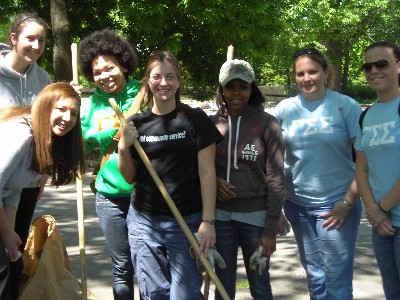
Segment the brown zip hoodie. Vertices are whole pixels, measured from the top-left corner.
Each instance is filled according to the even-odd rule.
[[[276,118],[263,110],[262,105],[256,107],[249,106],[238,116],[229,116],[225,118],[215,114],[212,119],[225,139],[217,145],[216,162],[216,168],[217,176],[223,178],[235,187],[237,198],[227,201],[217,201],[217,208],[228,211],[245,213],[263,210],[267,209],[267,223],[264,229],[263,236],[276,237],[276,226],[280,216],[282,204],[285,199],[286,193],[284,182],[284,173],[283,162],[284,152],[281,128]]]

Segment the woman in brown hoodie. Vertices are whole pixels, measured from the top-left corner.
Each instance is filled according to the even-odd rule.
[[[283,158],[283,143],[280,125],[275,117],[264,111],[263,103],[265,99],[256,84],[254,72],[250,64],[245,61],[236,59],[225,62],[221,68],[219,76],[219,85],[216,98],[218,113],[212,118],[215,124],[224,137],[223,141],[217,145],[216,166],[218,185],[217,193],[216,228],[217,240],[216,247],[226,263],[227,269],[216,269],[217,274],[231,299],[235,298],[235,288],[238,246],[241,246],[247,275],[250,285],[251,296],[255,299],[272,299],[272,295],[269,277],[269,258],[276,249],[276,242],[277,226],[281,213],[282,203],[285,197]],[[221,299],[220,294],[216,290],[216,299]],[[255,251],[257,258],[252,256]]]

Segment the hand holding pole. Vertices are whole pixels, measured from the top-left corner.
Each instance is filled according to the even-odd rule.
[[[190,244],[199,258],[204,267],[206,271],[214,282],[219,292],[224,300],[229,300],[229,297],[226,292],[220,281],[214,271],[209,262],[205,257],[199,250],[199,245],[183,218],[169,194],[163,183],[154,169],[149,159],[138,141],[136,138],[133,145],[138,153],[150,174],[160,191],[167,203],[177,221],[181,227],[185,235],[188,239]],[[111,106],[114,110],[121,122],[123,126],[126,124],[126,120],[114,99],[110,97],[109,102]]]

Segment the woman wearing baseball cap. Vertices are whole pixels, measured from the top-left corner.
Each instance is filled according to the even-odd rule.
[[[238,246],[241,246],[251,294],[254,299],[272,299],[272,295],[269,276],[269,258],[276,249],[277,224],[281,216],[282,203],[285,198],[283,159],[283,145],[281,129],[276,118],[264,111],[263,104],[265,100],[260,90],[256,85],[254,71],[248,62],[236,59],[228,61],[222,65],[219,76],[219,84],[216,97],[218,110],[216,115],[212,117],[215,124],[224,137],[223,141],[217,145],[216,157],[217,187],[216,231],[217,237],[216,247],[228,266],[223,270],[217,268],[216,273],[231,299],[235,298],[235,289]],[[220,294],[216,290],[216,299],[221,299]]]

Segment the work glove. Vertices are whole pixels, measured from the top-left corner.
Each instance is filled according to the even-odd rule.
[[[258,249],[256,249],[252,256],[250,258],[250,269],[257,273],[258,275],[262,275],[264,273],[266,266],[266,262],[267,262],[269,258],[267,257],[262,257],[261,254],[262,256],[263,247],[260,245]]]
[[[220,269],[225,269],[226,267],[225,261],[224,261],[222,257],[217,251],[215,248],[209,248],[207,258],[210,264],[213,269],[215,268],[215,261]],[[202,274],[205,270],[205,269],[200,260],[196,255],[195,251],[191,246],[189,250],[192,257],[192,258],[196,259],[196,266],[199,273]],[[200,243],[201,238],[200,234],[196,232],[194,235],[198,243]]]

